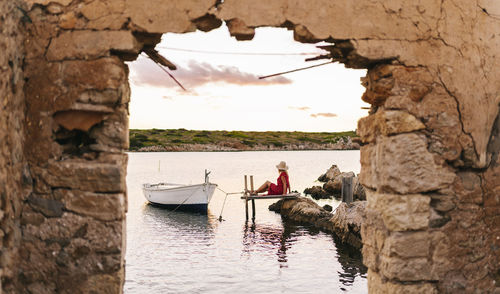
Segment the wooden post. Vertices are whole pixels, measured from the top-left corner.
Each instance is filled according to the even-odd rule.
[[[353,200],[353,187],[352,183],[353,181],[353,177],[345,177],[347,178],[342,178],[342,184],[341,197],[342,201],[348,203],[346,204],[350,204]]]
[[[252,201],[252,220],[255,220],[255,201],[254,199],[250,200]],[[253,175],[250,175],[250,185],[251,191],[254,191],[254,188]]]
[[[245,207],[246,219],[247,221],[249,217],[248,212],[248,190],[247,179],[247,175],[245,175],[244,178],[244,182],[245,186],[244,188],[245,202]]]

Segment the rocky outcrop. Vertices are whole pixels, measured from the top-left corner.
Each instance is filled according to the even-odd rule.
[[[321,207],[312,200],[304,197],[293,199],[283,199],[269,206],[269,210],[277,212],[283,216],[298,222],[308,224],[325,231],[336,234],[342,242],[358,248],[362,247],[361,235],[360,232],[364,217],[364,210],[366,205],[366,201],[356,201],[350,204],[342,203],[336,208],[333,214]]]
[[[325,174],[321,175],[317,181],[324,182],[323,186],[314,186],[310,188],[306,188],[304,191],[305,194],[310,195],[315,199],[329,199],[334,197],[338,199],[341,197],[342,185],[342,179],[344,178],[353,177],[353,200],[366,200],[364,188],[360,183],[358,177],[352,172],[341,172],[337,165],[332,165]]]

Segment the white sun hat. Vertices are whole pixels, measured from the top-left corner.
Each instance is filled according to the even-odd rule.
[[[278,170],[282,170],[284,171],[288,170],[289,167],[287,166],[285,161],[282,161],[277,165],[276,166]]]

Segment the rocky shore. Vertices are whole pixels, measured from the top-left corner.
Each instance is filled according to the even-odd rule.
[[[261,144],[257,144],[252,146],[246,145],[240,142],[228,141],[222,141],[215,144],[211,143],[205,144],[180,144],[147,146],[136,149],[135,152],[198,152],[231,151],[289,151],[312,150],[359,150],[360,147],[358,143],[352,141],[351,137],[347,137],[346,140],[340,138],[338,142],[334,143],[323,144],[310,142],[306,142],[299,144],[289,144],[275,145],[271,144],[267,145]]]
[[[337,165],[332,165],[326,172],[326,173],[319,176],[318,181],[324,183],[323,186],[314,186],[310,188],[305,189],[304,193],[308,195],[315,199],[329,199],[333,198],[340,199],[341,195],[342,185],[342,179],[344,178],[353,177],[353,200],[366,200],[366,197],[364,187],[359,183],[359,179],[352,171],[348,172],[341,172]]]
[[[269,206],[269,210],[274,211],[281,214],[282,216],[298,222],[308,224],[324,231],[336,234],[343,243],[348,244],[359,249],[362,247],[361,234],[361,228],[364,218],[364,212],[367,201],[356,201],[350,204],[342,203],[335,209],[334,213],[329,212],[310,199],[303,197],[293,199],[283,199]]]

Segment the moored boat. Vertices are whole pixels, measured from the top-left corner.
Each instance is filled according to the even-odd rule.
[[[181,210],[191,210],[203,212],[207,211],[209,203],[218,184],[210,183],[208,176],[210,173],[205,170],[205,182],[201,184],[190,185],[174,184],[171,183],[143,184],[143,193],[148,202],[154,205]]]

